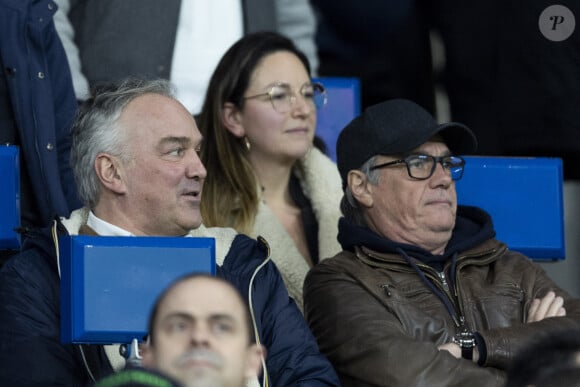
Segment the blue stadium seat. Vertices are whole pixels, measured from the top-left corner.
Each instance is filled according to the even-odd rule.
[[[322,83],[325,87],[327,91],[328,103],[318,111],[316,133],[324,141],[327,148],[327,155],[334,161],[336,161],[336,142],[339,134],[343,127],[347,125],[352,119],[360,114],[360,81],[356,78],[326,77],[314,78],[313,81]]]
[[[161,237],[116,237],[94,236],[68,236],[60,238],[61,300],[61,342],[67,343],[110,344],[129,344],[135,339],[141,341],[147,333],[147,323],[150,310],[156,298],[172,281],[181,276],[193,272],[215,274],[215,238]]]
[[[456,185],[459,204],[479,206],[492,216],[498,239],[506,243],[510,249],[518,251],[533,259],[556,260],[565,258],[562,160],[557,158],[476,157],[476,156],[465,157],[466,163],[463,177]]]
[[[15,231],[20,225],[20,178],[19,149],[15,146],[8,146],[0,145],[0,176],[1,180],[0,197],[0,249],[13,250],[20,249],[20,235]]]

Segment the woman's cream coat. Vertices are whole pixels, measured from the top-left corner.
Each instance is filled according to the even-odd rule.
[[[340,201],[343,194],[340,176],[336,165],[316,148],[312,148],[301,161],[302,165],[302,173],[298,176],[304,193],[310,199],[313,211],[318,222],[319,230],[318,239],[320,260],[333,256],[341,250],[337,240],[338,226],[338,220],[341,215],[340,210]],[[262,236],[267,240],[271,250],[271,256],[281,273],[290,296],[294,298],[301,311],[303,307],[303,284],[309,268],[308,264],[297,248],[292,238],[270,209],[261,201],[252,234],[253,237]]]

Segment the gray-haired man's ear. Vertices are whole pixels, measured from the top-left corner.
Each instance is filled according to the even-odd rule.
[[[347,185],[351,192],[354,199],[362,206],[367,208],[372,207],[373,203],[373,199],[370,193],[372,192],[373,186],[368,180],[363,172],[358,170],[352,170],[348,172],[347,179]]]
[[[102,185],[109,190],[118,194],[124,193],[126,188],[123,176],[122,163],[117,157],[104,153],[99,153],[96,158],[94,164],[95,173],[96,173]]]

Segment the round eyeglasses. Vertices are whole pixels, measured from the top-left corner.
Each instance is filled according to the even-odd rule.
[[[281,113],[285,113],[290,111],[295,103],[297,98],[297,94],[292,89],[290,85],[286,83],[275,83],[267,92],[245,97],[243,99],[251,99],[268,96],[275,111]],[[327,101],[327,95],[324,86],[320,83],[306,83],[300,88],[299,92],[306,103],[310,106],[317,109],[323,107]]]
[[[452,180],[456,181],[462,179],[465,164],[465,160],[461,157],[457,156],[444,156],[438,157],[420,154],[418,155],[411,155],[405,158],[376,165],[371,167],[370,170],[373,170],[399,164],[405,164],[407,169],[408,175],[412,178],[418,180],[426,180],[432,176],[438,163],[443,167],[444,171],[449,172]]]

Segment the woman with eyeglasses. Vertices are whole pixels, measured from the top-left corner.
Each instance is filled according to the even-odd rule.
[[[290,40],[276,33],[262,32],[244,36],[226,52],[212,75],[198,124],[204,138],[201,157],[208,173],[203,189],[202,214],[205,226],[227,226],[252,236],[263,236],[270,245],[272,258],[281,272],[288,291],[302,311],[302,288],[305,276],[309,269],[320,260],[332,256],[340,250],[337,240],[337,223],[340,216],[339,205],[342,194],[340,177],[334,163],[313,145],[318,109],[326,104],[326,93],[323,85],[311,82],[309,62]]]

